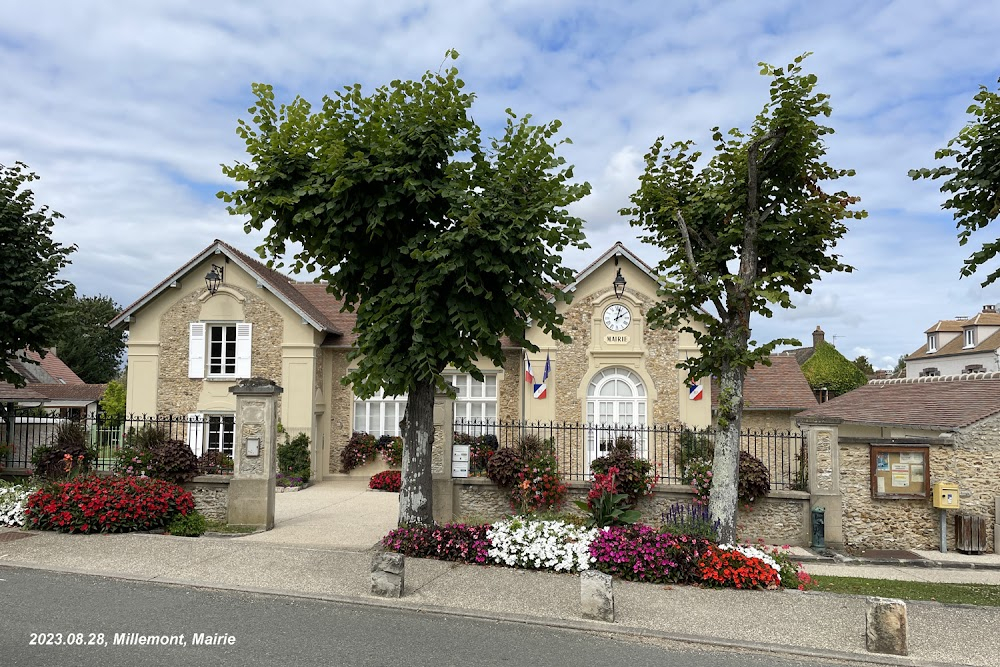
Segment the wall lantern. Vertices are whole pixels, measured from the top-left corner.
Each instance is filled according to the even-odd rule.
[[[213,264],[212,265],[212,269],[205,277],[206,286],[210,294],[214,295],[217,291],[222,281],[223,271],[223,267]]]
[[[622,275],[620,267],[618,268],[616,277],[613,282],[614,291],[617,298],[621,299],[624,294],[626,283],[626,281]],[[615,258],[615,265],[618,266],[618,256],[616,253]]]

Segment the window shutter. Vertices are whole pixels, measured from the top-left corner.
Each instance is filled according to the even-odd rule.
[[[188,433],[187,442],[194,454],[199,457],[203,454],[204,428],[204,415],[197,413],[191,413],[187,415],[188,425]]]
[[[238,323],[236,326],[236,374],[237,378],[251,378],[251,353],[252,323]]]
[[[188,378],[205,378],[205,371],[206,325],[203,323],[189,323],[189,365]]]

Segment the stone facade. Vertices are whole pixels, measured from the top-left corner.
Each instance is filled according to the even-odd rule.
[[[523,378],[521,366],[523,353],[519,350],[505,350],[504,355],[503,377],[498,383],[497,391],[498,395],[497,416],[500,421],[511,421],[520,419],[521,411],[521,387],[523,383]]]
[[[161,414],[185,415],[197,411],[204,384],[213,380],[188,378],[189,323],[200,321],[204,290],[200,288],[180,299],[166,311],[160,319],[159,381],[157,387],[157,412]],[[253,372],[256,376],[269,378],[281,384],[282,370],[281,349],[283,338],[283,319],[266,301],[250,291],[236,286],[227,286],[227,291],[238,292],[242,298],[243,321],[253,323],[251,350]],[[228,379],[221,382],[235,385],[235,380]],[[219,294],[211,298],[233,298]]]
[[[328,467],[328,473],[340,473],[340,454],[349,441],[353,430],[352,418],[354,397],[350,388],[341,384],[340,379],[346,375],[348,370],[347,351],[338,349],[328,351],[331,381],[328,387],[329,425],[330,438],[328,445],[329,458]]]
[[[778,431],[798,431],[794,422],[794,411],[769,410],[750,410],[744,412],[742,416],[741,427],[742,432],[748,430],[765,432]]]
[[[191,492],[194,498],[196,510],[210,520],[227,522],[228,508],[228,494],[230,475],[204,475],[197,477],[192,481],[181,485],[187,490]]]
[[[840,476],[843,499],[843,531],[846,544],[856,548],[879,549],[913,549],[936,550],[940,544],[939,510],[933,507],[931,499],[876,499],[871,496],[870,449],[866,444],[840,444]],[[961,512],[986,517],[986,545],[992,545],[997,521],[994,497],[1000,495],[995,472],[1000,466],[1000,414],[961,430],[956,436],[954,445],[929,445],[929,465],[930,485],[940,481],[956,483],[960,486],[960,510],[948,510],[947,534],[948,548],[954,549],[954,514]]]

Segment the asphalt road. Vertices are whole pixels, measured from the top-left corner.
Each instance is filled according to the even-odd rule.
[[[414,666],[545,665],[549,667],[600,665],[679,667],[797,667],[852,664],[665,645],[648,641],[623,641],[599,635],[514,623],[489,621],[299,598],[202,589],[0,566],[0,664],[7,666],[189,665],[240,666],[262,664],[277,665]],[[171,645],[138,644],[142,641],[179,643]]]

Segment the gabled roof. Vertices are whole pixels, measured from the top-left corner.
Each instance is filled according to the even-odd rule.
[[[55,349],[50,349],[44,358],[37,353],[30,350],[26,351],[26,357],[39,363],[42,369],[58,383],[71,384],[83,384],[83,380],[56,355]]]
[[[938,332],[942,332],[961,333],[968,320],[941,320],[924,332],[926,334]]]
[[[848,423],[881,426],[907,427],[934,430],[954,430],[974,423],[1000,412],[1000,372],[960,375],[923,377],[873,381],[862,387],[798,414],[797,417],[829,417],[841,419]]]
[[[620,242],[616,242],[613,246],[606,251],[590,264],[578,273],[572,283],[564,288],[564,292],[573,292],[582,281],[608,260],[616,256],[622,257],[626,258],[658,284],[662,282],[661,278],[657,275],[654,269],[647,264]]]
[[[211,256],[217,254],[224,255],[257,280],[309,324],[319,331],[324,331],[336,335],[342,333],[326,316],[295,287],[295,283],[286,276],[224,242],[216,239],[212,244],[125,309],[108,324],[113,327],[121,324],[164,291],[173,283]]]
[[[5,382],[0,382],[0,402],[23,401],[39,401],[44,400],[43,396],[33,391],[32,385],[27,385],[22,388],[17,388],[13,385]]]
[[[947,356],[956,356],[980,354],[986,352],[993,352],[1000,348],[1000,330],[979,343],[974,347],[968,348],[964,347],[964,336],[958,336],[945,344],[932,353],[928,353],[926,343],[906,358],[906,361],[915,361],[919,360],[930,361],[936,358]]]
[[[817,406],[817,400],[794,356],[790,355],[770,355],[771,366],[767,366],[762,363],[748,369],[744,384],[744,409],[748,411],[778,410],[797,411]],[[718,407],[718,381],[713,377],[712,403],[714,409]]]

